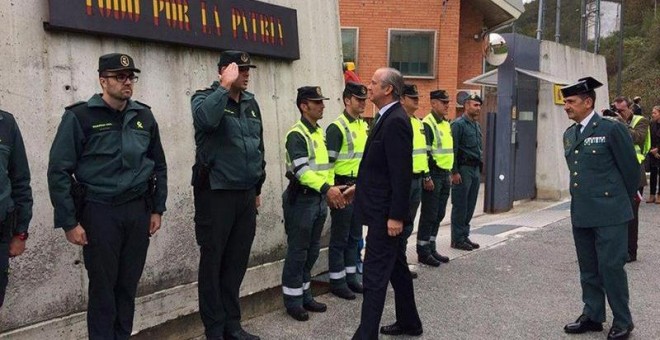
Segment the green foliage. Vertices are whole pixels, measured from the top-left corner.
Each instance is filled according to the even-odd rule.
[[[649,111],[652,106],[660,104],[660,12],[654,17],[654,10],[655,0],[624,0],[624,43],[622,85],[622,93],[630,97],[641,96],[644,109]],[[580,0],[561,0],[560,43],[579,49],[580,9]],[[599,53],[605,57],[607,62],[607,71],[611,98],[616,97],[616,84],[618,72],[619,33],[615,32],[612,36],[601,39]],[[536,33],[539,1],[536,0],[525,5],[525,11],[516,22],[514,28],[517,33],[535,37]],[[555,13],[556,3],[552,0],[545,0],[546,6],[543,39],[554,41],[555,29]],[[594,42],[590,40],[588,50],[593,51]]]

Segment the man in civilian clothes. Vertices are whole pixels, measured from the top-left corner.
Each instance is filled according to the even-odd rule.
[[[355,209],[360,221],[368,227],[363,283],[364,287],[364,299],[362,305],[361,322],[353,337],[355,339],[377,339],[379,326],[384,306],[388,283],[392,281],[395,297],[396,323],[380,328],[380,333],[388,335],[421,335],[423,331],[415,302],[412,278],[407,265],[406,255],[401,245],[404,241],[401,235],[404,224],[410,221],[409,199],[412,176],[412,129],[409,118],[399,102],[403,87],[403,78],[397,70],[390,68],[382,68],[375,71],[368,88],[369,98],[379,109],[379,116],[367,141],[358,176],[355,195]]]

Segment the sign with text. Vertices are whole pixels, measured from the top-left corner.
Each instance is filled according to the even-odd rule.
[[[216,50],[225,50],[232,49],[245,51],[252,54],[292,60],[300,59],[296,10],[253,0],[49,0],[49,21],[43,25],[49,30],[64,30],[116,36],[178,44],[193,47],[199,47]]]

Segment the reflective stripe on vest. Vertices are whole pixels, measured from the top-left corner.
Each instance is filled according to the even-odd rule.
[[[334,165],[334,172],[336,175],[357,177],[359,165],[362,158],[368,135],[367,124],[359,118],[351,123],[346,116],[342,113],[334,123],[341,131],[343,138],[343,142],[340,150],[336,155],[336,161]]]
[[[427,148],[425,135],[422,121],[416,117],[412,116],[414,117],[410,117],[413,133],[413,151],[412,155],[413,169],[413,174],[428,173],[429,171],[427,155]]]
[[[439,124],[431,112],[424,118],[423,122],[427,124],[431,129],[434,137],[430,148],[431,153],[436,165],[442,169],[448,170],[452,169],[454,161],[453,142],[453,138],[451,134],[451,130],[450,123],[443,119]]]
[[[324,136],[321,129],[319,128],[313,133],[309,133],[309,130],[299,120],[291,129],[287,134],[287,140],[289,134],[293,132],[298,132],[305,138],[309,156],[291,160],[287,152],[286,159],[287,170],[295,175],[299,180],[308,171],[314,171],[323,178],[327,180],[331,166],[329,162],[329,155],[325,143]],[[296,167],[303,165],[306,164],[296,172],[294,172]],[[325,182],[317,184],[320,188]]]
[[[650,130],[651,129],[647,128],[646,135],[644,143],[644,149],[641,149],[639,145],[636,144],[634,145],[637,159],[640,164],[643,162],[647,154],[651,147],[651,141]],[[635,127],[643,117],[638,115],[634,115],[630,125],[634,129]]]

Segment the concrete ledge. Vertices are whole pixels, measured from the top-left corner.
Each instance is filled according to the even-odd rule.
[[[194,313],[198,312],[197,282],[182,285],[137,298],[133,330],[133,334]],[[86,313],[80,312],[60,318],[50,320],[0,334],[0,339],[43,340],[41,339],[56,340],[81,339],[87,338]],[[284,260],[249,268],[246,274],[240,293],[241,298],[247,297],[256,293],[270,290],[281,285],[281,273],[283,268]],[[311,274],[316,275],[327,270],[328,262],[327,258],[328,248],[323,248]],[[252,301],[253,306],[266,303],[272,305],[272,299]],[[260,306],[255,306],[254,309],[259,310]]]

